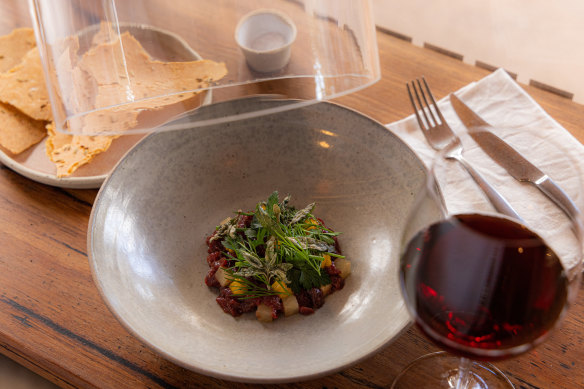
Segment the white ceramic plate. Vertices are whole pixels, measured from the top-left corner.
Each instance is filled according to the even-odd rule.
[[[16,172],[32,180],[45,184],[59,187],[80,189],[99,188],[109,173],[126,152],[145,136],[143,133],[139,135],[127,135],[114,140],[111,147],[105,152],[98,155],[88,164],[81,167],[70,176],[58,178],[55,165],[46,154],[45,139],[41,142],[22,153],[15,155],[0,146],[0,162]],[[165,61],[188,61],[202,59],[184,40],[171,32],[143,25],[120,24],[121,32],[130,31],[140,42],[153,58]],[[80,42],[82,50],[86,41],[90,41],[99,26],[96,26],[80,33]],[[208,105],[212,100],[211,91],[207,91],[203,103]]]
[[[397,274],[399,237],[415,193],[424,182],[425,170],[412,151],[382,125],[351,110],[329,103],[317,103],[297,110],[210,127],[156,133],[146,138],[127,154],[101,188],[92,211],[88,236],[89,257],[94,279],[108,306],[125,327],[164,356],[194,371],[228,380],[271,383],[297,381],[332,373],[372,355],[397,336],[410,321],[401,297]],[[273,190],[292,195],[292,204],[301,207],[313,201],[317,202],[315,213],[334,229],[343,232],[340,241],[343,252],[352,261],[353,271],[344,288],[328,297],[324,306],[311,316],[282,317],[269,324],[262,324],[251,314],[236,318],[224,313],[215,301],[218,292],[207,287],[203,280],[208,270],[205,239],[219,222],[238,209],[252,209],[256,202],[265,199]],[[250,104],[280,104],[285,102],[246,99],[203,107],[190,119],[201,119],[237,111],[256,110]]]

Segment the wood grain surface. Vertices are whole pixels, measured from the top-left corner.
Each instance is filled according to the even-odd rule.
[[[35,183],[0,165],[0,352],[65,388],[236,388],[271,387],[222,381],[194,373],[166,360],[143,344],[120,325],[103,302],[92,279],[86,249],[86,236],[90,211],[97,192],[93,190],[66,190]],[[337,102],[357,110],[383,123],[388,123],[408,116],[412,112],[404,87],[408,80],[424,75],[438,98],[489,74],[488,70],[471,66],[427,48],[421,48],[380,31],[378,41],[383,78],[373,86],[358,93],[340,98]],[[584,292],[581,292],[560,329],[543,345],[518,358],[495,364],[510,377],[517,388],[582,388],[584,384]],[[311,381],[280,385],[284,388],[387,388],[401,369],[417,357],[437,349],[416,328],[411,327],[386,348],[374,356],[336,374]],[[543,108],[578,139],[584,142],[584,107],[565,98],[530,86],[523,86]],[[0,20],[11,14],[8,10]]]

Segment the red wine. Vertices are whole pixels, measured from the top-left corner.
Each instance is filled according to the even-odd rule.
[[[503,218],[474,214],[458,215],[429,227],[416,235],[408,245],[402,257],[400,272],[403,291],[410,310],[414,313],[418,325],[428,336],[440,345],[452,351],[475,358],[492,359],[504,357],[523,352],[537,344],[554,325],[563,311],[567,297],[567,279],[559,258],[544,242],[539,236],[519,224]]]

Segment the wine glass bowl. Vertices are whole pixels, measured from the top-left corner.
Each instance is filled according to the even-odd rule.
[[[519,354],[539,343],[544,339],[564,310],[568,292],[568,279],[559,258],[539,236],[520,223],[505,216],[476,213],[453,215],[421,231],[411,240],[402,256],[401,271],[403,287],[417,321],[424,332],[443,347],[472,358],[495,359]]]
[[[403,296],[412,318],[423,333],[440,347],[450,353],[439,353],[423,357],[409,365],[395,380],[393,388],[418,387],[411,384],[423,374],[425,383],[429,387],[486,388],[513,387],[509,380],[491,365],[487,367],[471,360],[491,361],[512,357],[527,352],[545,340],[563,317],[580,283],[582,247],[579,224],[581,220],[571,220],[554,206],[537,206],[537,213],[520,220],[497,213],[486,204],[449,205],[449,194],[460,192],[452,178],[455,166],[440,155],[433,160],[426,185],[418,197],[417,205],[412,207],[403,238],[399,275]],[[422,215],[432,208],[440,209],[439,215],[421,226]],[[536,190],[529,193],[529,199],[537,204],[549,201]],[[559,247],[554,238],[559,224],[568,226],[562,230],[562,242]],[[551,232],[534,221],[542,218],[549,221]],[[571,247],[562,247],[568,234]]]

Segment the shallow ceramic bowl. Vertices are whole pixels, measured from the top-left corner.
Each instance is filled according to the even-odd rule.
[[[332,373],[372,355],[390,342],[408,325],[409,318],[401,297],[397,277],[399,238],[415,193],[425,180],[425,169],[411,150],[382,125],[358,113],[331,103],[317,103],[296,110],[214,126],[182,131],[160,132],[147,137],[124,157],[100,190],[91,215],[88,240],[89,256],[94,278],[109,308],[126,328],[167,358],[195,371],[224,379],[248,382],[291,382]],[[206,286],[203,281],[207,271],[205,239],[219,222],[238,209],[249,210],[275,190],[292,196],[292,204],[300,208],[316,200],[315,213],[333,229],[343,232],[339,242],[344,253],[352,262],[353,270],[343,289],[328,297],[324,306],[311,316],[282,317],[268,324],[258,322],[252,313],[236,318],[224,313],[215,301],[217,291]],[[256,111],[259,103],[271,108],[288,102],[253,98],[207,106],[185,120],[200,120],[234,112]]]

